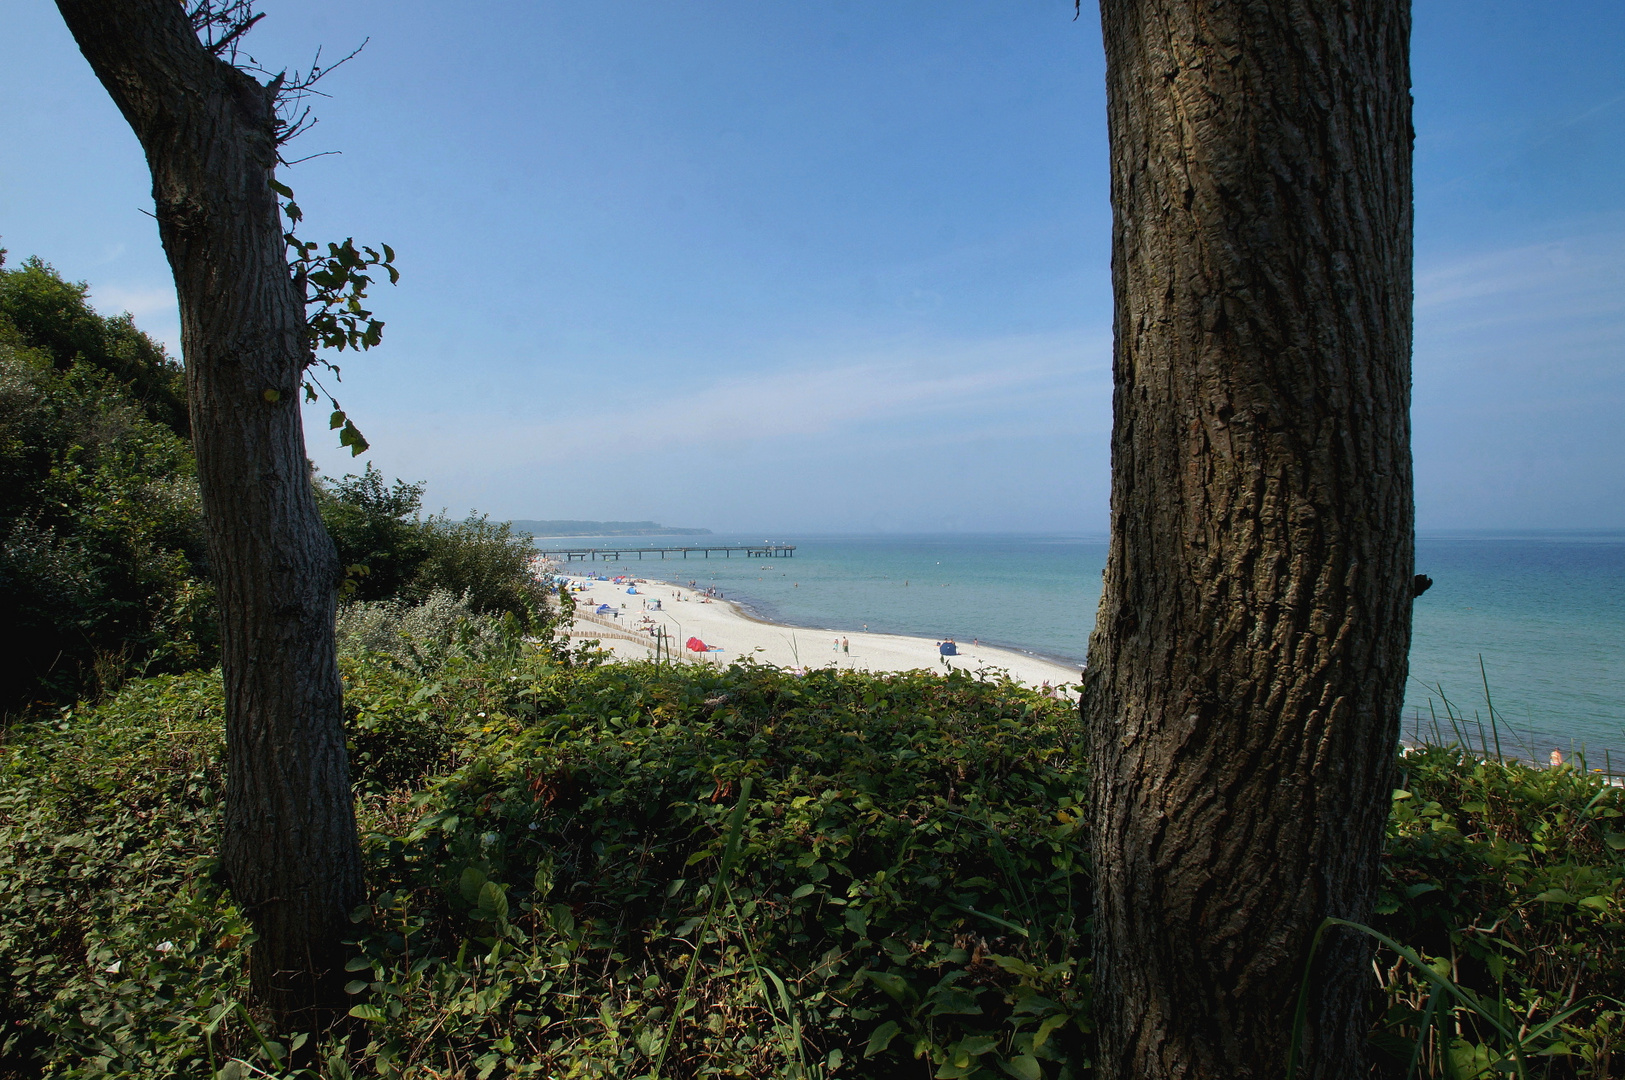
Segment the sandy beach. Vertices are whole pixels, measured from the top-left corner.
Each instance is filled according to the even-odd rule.
[[[908,636],[786,626],[758,619],[726,599],[714,599],[699,589],[635,577],[619,582],[595,580],[583,572],[562,571],[577,602],[577,617],[569,633],[575,641],[596,638],[618,658],[647,659],[655,656],[657,635],[663,632],[669,648],[687,661],[725,665],[745,657],[787,668],[836,668],[883,672],[947,670],[935,640]],[[1076,686],[1079,670],[1018,652],[971,642],[956,642],[960,654],[947,658],[954,669],[969,671],[1003,671],[1026,686]],[[692,637],[712,648],[702,653],[685,648]],[[605,604],[618,614],[594,611]]]

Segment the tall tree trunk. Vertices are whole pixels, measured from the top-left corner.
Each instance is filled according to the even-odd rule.
[[[1281,1076],[1285,1070],[1294,1005],[1311,938],[1325,916],[1362,919],[1370,907],[1390,793],[1410,634],[1414,523],[1408,422],[1413,274],[1408,0],[1102,0],[1112,178],[1115,321],[1111,549],[1083,700],[1091,750],[1098,1069],[1107,1080]],[[1330,934],[1314,971],[1303,1076],[1352,1077],[1361,1072],[1369,950],[1358,934]]]
[[[178,0],[58,0],[59,8],[86,58],[134,130],[149,162],[160,233],[177,284],[191,419],[212,568],[220,599],[228,756],[223,864],[233,896],[250,917],[259,938],[250,955],[254,988],[262,1001],[283,1016],[338,999],[348,912],[361,897],[362,874],[342,722],[342,689],[335,662],[334,613],[338,560],[314,504],[297,398],[306,351],[304,305],[290,275],[276,195],[270,186],[276,163],[275,92],[203,48]]]

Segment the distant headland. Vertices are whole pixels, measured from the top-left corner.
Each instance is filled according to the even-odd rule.
[[[509,523],[515,532],[527,532],[534,536],[548,537],[591,536],[699,535],[713,535],[710,529],[668,527],[652,521],[622,522],[616,521],[557,520],[514,520]]]

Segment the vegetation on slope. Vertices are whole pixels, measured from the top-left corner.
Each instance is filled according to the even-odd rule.
[[[0,269],[0,609],[8,614],[0,624],[0,713],[39,699],[66,701],[115,686],[130,673],[177,671],[215,663],[213,596],[204,571],[203,536],[192,452],[186,442],[180,367],[125,317],[103,318],[87,306],[85,286],[65,283],[47,266],[33,259],[16,270]]]
[[[1083,782],[1073,710],[1008,683],[967,677],[612,665],[525,643],[478,616],[418,653],[353,653],[344,660],[372,894],[356,918],[353,1031],[308,1062],[315,1075],[469,1076],[661,1076],[1052,1077],[1088,1074],[1087,877],[1076,809]],[[0,969],[16,972],[3,1008],[11,1075],[190,1077],[239,1059],[274,1075],[293,1041],[252,1025],[240,1007],[246,923],[210,878],[219,807],[219,688],[211,674],[133,681],[112,701],[11,733],[0,774]],[[1531,1031],[1570,1002],[1585,1005],[1566,1025],[1536,1038],[1528,1075],[1607,1077],[1625,1011],[1590,994],[1622,997],[1620,792],[1576,771],[1480,763],[1452,750],[1423,750],[1402,758],[1379,927]],[[1425,1021],[1430,984],[1387,950],[1372,985],[1379,1075],[1402,1076],[1423,1028],[1422,1076],[1469,1076],[1508,1048],[1481,1020],[1443,1000]]]
[[[127,316],[104,317],[89,307],[86,285],[68,283],[37,258],[6,270],[0,250],[0,611],[0,714],[109,693],[130,675],[199,671],[217,664],[217,619],[208,570],[195,464],[188,438],[183,370]],[[346,568],[345,599],[411,605],[445,591],[475,614],[509,614],[524,627],[540,628],[543,595],[528,566],[533,549],[527,538],[477,515],[462,521],[421,513],[422,486],[398,481],[391,487],[370,466],[365,473],[318,484],[322,515]]]

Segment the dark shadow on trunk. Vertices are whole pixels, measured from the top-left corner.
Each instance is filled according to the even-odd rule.
[[[1092,763],[1098,1068],[1107,1080],[1283,1075],[1296,991],[1311,937],[1325,916],[1364,919],[1374,894],[1406,673],[1413,580],[1413,523],[1409,425],[1412,223],[1408,4],[1402,0],[1338,3],[1327,0],[1103,0],[1112,178],[1115,317],[1112,536],[1104,598],[1091,641],[1084,703]],[[1324,944],[1308,1016],[1304,1076],[1350,1078],[1362,1073],[1368,945],[1353,933],[1335,933]]]
[[[190,413],[211,560],[220,601],[229,758],[223,864],[233,896],[250,918],[260,939],[252,951],[253,986],[260,1001],[283,1019],[341,1004],[347,915],[362,896],[362,875],[342,723],[342,692],[334,654],[334,592],[341,571],[313,500],[298,402],[301,374],[309,356],[303,299],[290,275],[279,208],[271,183],[277,162],[276,92],[205,49],[177,0],[59,0],[59,8],[85,56],[140,140],[151,170],[157,218],[178,291]]]

